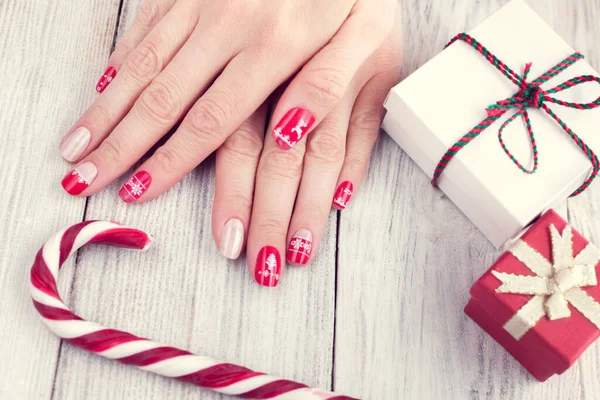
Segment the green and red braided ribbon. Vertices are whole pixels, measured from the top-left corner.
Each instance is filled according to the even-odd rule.
[[[517,86],[519,90],[515,95],[492,105],[487,108],[487,117],[448,149],[435,168],[431,184],[437,187],[441,174],[457,153],[509,111],[514,109],[515,113],[502,124],[498,133],[498,139],[504,151],[517,167],[527,174],[532,174],[537,171],[539,163],[539,156],[535,138],[528,112],[529,109],[540,109],[544,111],[554,119],[589,159],[593,167],[592,173],[586,180],[570,197],[577,196],[589,187],[600,171],[600,162],[597,156],[587,144],[567,126],[565,122],[548,107],[547,102],[581,110],[588,110],[600,107],[600,97],[591,103],[573,103],[560,100],[550,96],[557,93],[587,82],[596,82],[600,84],[600,77],[585,75],[573,78],[549,90],[542,90],[541,85],[570,67],[585,57],[580,53],[574,53],[533,81],[527,82],[532,63],[527,63],[522,77],[515,72],[475,39],[466,33],[461,33],[448,42],[447,47],[458,41],[462,41],[468,44],[481,54],[495,67]],[[530,141],[533,163],[532,169],[528,169],[514,157],[504,143],[502,135],[507,126],[520,116],[525,124]]]

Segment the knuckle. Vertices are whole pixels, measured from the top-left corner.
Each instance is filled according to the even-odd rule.
[[[343,137],[341,134],[334,129],[326,127],[310,138],[308,145],[307,155],[323,164],[336,164],[342,160],[345,152],[345,147]]]
[[[158,73],[162,69],[160,63],[160,56],[159,45],[153,41],[147,41],[132,53],[130,58],[126,64],[125,70],[136,80],[140,82],[145,83],[153,79]]]
[[[147,118],[159,123],[165,123],[170,122],[176,119],[182,111],[182,107],[179,92],[175,84],[164,81],[155,81],[143,92],[139,100],[140,112]]]
[[[326,209],[323,204],[320,204],[314,200],[309,203],[303,204],[301,208],[297,212],[301,214],[304,220],[309,221],[315,225],[325,222],[331,210],[331,205],[328,201]],[[333,197],[333,191],[330,196]]]
[[[120,56],[124,58],[134,50],[134,48],[131,42],[128,38],[124,38],[120,40],[119,40],[116,45],[115,50],[112,55],[114,57],[115,55]]]
[[[250,212],[253,203],[251,199],[251,192],[246,195],[242,194],[241,189],[240,190],[232,193],[227,193],[224,197],[224,199],[230,207],[235,208],[235,210],[240,210],[244,212]]]
[[[313,103],[322,108],[330,108],[339,102],[346,92],[347,83],[349,80],[345,74],[338,69],[334,68],[321,68],[310,71],[311,76],[306,82],[308,89],[308,94]]]
[[[256,131],[251,128],[246,126],[241,126],[235,134],[231,135],[224,143],[222,147],[224,153],[228,155],[230,158],[239,159],[245,161],[249,159],[252,160],[257,160],[263,148],[263,141],[261,136]]]
[[[361,176],[366,169],[368,165],[369,161],[369,157],[365,155],[355,155],[349,156],[344,160],[344,170],[348,173],[353,176]]]
[[[267,232],[273,235],[280,234],[284,237],[287,232],[287,224],[283,221],[286,221],[290,218],[281,212],[271,210],[271,212],[261,217],[256,224],[256,232]]]
[[[391,41],[386,41],[376,54],[376,58],[375,63],[377,71],[376,75],[382,76],[391,80],[395,83],[400,79],[402,68],[402,55],[401,46],[395,43]]]
[[[366,111],[359,111],[353,115],[350,121],[350,125],[351,129],[361,135],[377,136],[378,135],[382,117],[382,112]]]
[[[152,157],[152,159],[160,171],[165,174],[169,175],[176,172],[178,168],[180,157],[174,150],[168,149],[161,145],[155,152]]]
[[[207,98],[200,101],[190,112],[186,120],[187,127],[193,136],[200,141],[209,140],[211,141],[221,137],[224,133],[226,122],[229,116],[227,108],[223,103]]]
[[[298,179],[302,170],[303,154],[294,148],[284,151],[277,148],[264,153],[262,159],[265,162],[262,165],[264,174],[269,177],[281,181],[289,181]]]
[[[139,23],[143,26],[148,28],[155,26],[159,22],[160,18],[160,9],[157,1],[153,0],[146,0],[140,7],[137,16]]]
[[[85,119],[91,123],[95,125],[100,124],[104,124],[108,122],[113,120],[110,112],[106,105],[102,101],[98,100],[86,113]]]
[[[116,164],[121,158],[123,151],[119,145],[114,141],[109,138],[100,145],[96,151],[98,158],[102,159],[104,163],[109,164]]]
[[[273,52],[287,52],[287,54],[293,54],[297,55],[306,53],[306,34],[298,30],[291,35],[289,27],[289,21],[286,17],[279,14],[276,14],[269,17],[266,21],[259,34],[258,48],[264,49],[265,55],[273,54]]]

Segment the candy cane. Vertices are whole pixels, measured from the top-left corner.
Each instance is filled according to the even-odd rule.
[[[31,270],[30,283],[30,290],[34,305],[49,329],[58,336],[69,343],[101,356],[134,366],[140,369],[183,381],[222,393],[248,399],[352,399],[352,398],[325,391],[310,388],[303,384],[271,376],[237,365],[216,361],[208,357],[195,355],[187,351],[164,345],[121,331],[103,327],[98,324],[84,320],[69,310],[59,296],[57,288],[57,279],[59,270],[67,258],[81,247],[89,243],[103,243],[132,249],[145,250],[153,240],[143,231],[125,227],[117,223],[102,221],[87,221],[72,226],[55,234],[39,251]]]

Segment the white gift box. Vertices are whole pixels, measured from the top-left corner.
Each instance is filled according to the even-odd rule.
[[[445,170],[439,181],[439,187],[496,247],[517,236],[543,212],[563,201],[583,183],[592,171],[591,162],[560,126],[544,110],[530,109],[529,113],[539,152],[539,169],[534,175],[527,175],[515,166],[499,144],[498,131],[503,122],[514,113],[508,112],[458,153]],[[450,46],[395,87],[386,100],[387,113],[382,127],[404,150],[430,178],[439,160],[452,145],[486,117],[486,107],[516,94],[520,89],[469,45],[459,41]],[[521,76],[526,63],[533,62],[527,82],[531,82],[575,51],[521,0],[514,0],[468,33]],[[600,109],[578,110],[550,103],[546,103],[578,136],[594,150],[600,152]],[[504,131],[504,140],[511,153],[527,167],[531,167],[533,158],[526,128],[519,117]],[[586,104],[600,97],[600,87],[595,83],[586,83],[552,96],[563,100]],[[541,86],[545,91],[578,75],[598,75],[585,60],[581,60]]]

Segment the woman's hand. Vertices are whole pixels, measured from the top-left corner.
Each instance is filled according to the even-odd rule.
[[[348,93],[357,72],[382,42],[392,27],[396,0],[146,0],[131,27],[109,59],[109,68],[96,87],[103,93],[76,123],[61,142],[59,152],[65,159],[79,164],[63,178],[63,186],[70,194],[88,196],[98,191],[126,172],[177,123],[182,121],[176,132],[141,165],[119,192],[125,202],[149,201],[170,188],[220,146],[282,83],[291,80],[273,112],[273,134],[281,148],[288,149],[317,126]],[[270,165],[288,175],[293,156],[267,148],[273,155]],[[236,140],[226,146],[235,146],[238,152],[253,152],[254,141]]]
[[[266,286],[276,286],[281,278],[284,263],[280,254],[285,255],[288,262],[298,265],[306,265],[313,259],[324,231],[332,205],[339,210],[345,208],[363,178],[384,112],[383,103],[387,94],[399,79],[401,59],[400,34],[396,28],[388,38],[360,68],[349,84],[341,100],[307,139],[288,151],[281,150],[271,135],[264,136],[268,103],[262,107],[225,141],[217,151],[216,164],[216,191],[213,209],[213,235],[223,255],[235,260],[242,250],[247,236],[247,263],[250,272],[257,282]],[[282,98],[275,108],[281,111]],[[275,120],[270,121],[270,130],[276,125]]]

